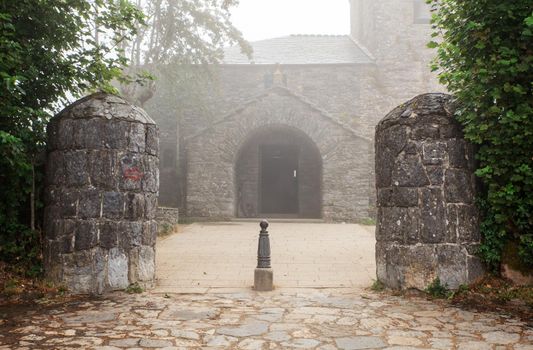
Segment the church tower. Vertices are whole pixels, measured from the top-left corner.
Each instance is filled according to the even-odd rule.
[[[375,58],[376,70],[376,76],[386,98],[391,98],[399,104],[419,94],[427,92],[441,92],[445,89],[438,83],[435,74],[431,72],[429,67],[436,51],[427,48],[427,44],[431,39],[431,13],[429,5],[423,0],[350,0],[351,10],[351,38],[368,51]]]
[[[367,0],[349,0],[350,4],[351,34],[352,38],[359,43],[366,47],[370,46],[367,40],[372,29],[373,21],[372,21],[374,2]]]
[[[431,32],[430,22],[431,18],[430,6],[423,0],[349,0],[351,8],[351,35],[353,39],[371,51],[374,55],[379,56],[387,51],[387,47],[396,48],[401,48],[408,45],[412,50],[418,50],[425,49],[425,45],[429,40],[428,36]]]

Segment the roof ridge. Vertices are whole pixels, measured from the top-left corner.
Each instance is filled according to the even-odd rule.
[[[254,51],[252,60],[248,60],[236,46],[225,48],[224,55],[223,64],[249,64],[253,62],[256,64],[272,64],[276,63],[291,64],[371,64],[376,61],[370,54],[368,50],[358,43],[356,43],[350,35],[324,34],[325,35],[305,34],[294,34],[287,36],[261,40],[250,43]]]
[[[360,49],[364,52],[363,53],[367,55],[372,61],[376,61],[376,59],[375,57],[366,46],[364,46],[356,39],[351,35],[349,35],[350,40]]]
[[[305,34],[291,34],[288,36],[293,37],[347,37],[350,35],[346,34],[307,34],[303,33]]]

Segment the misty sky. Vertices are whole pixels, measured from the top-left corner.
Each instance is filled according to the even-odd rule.
[[[240,0],[240,5],[232,10],[232,20],[234,25],[243,32],[245,39],[252,41],[278,37],[293,34],[348,34],[350,26],[349,9],[349,0]]]

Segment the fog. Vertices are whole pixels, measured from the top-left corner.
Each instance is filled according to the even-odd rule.
[[[231,11],[233,24],[241,31],[247,40],[254,41],[273,38],[293,34],[348,34],[350,29],[349,6],[349,0],[265,0],[241,0],[239,5]]]
[[[533,72],[527,64],[533,56],[528,45],[533,28],[530,1],[400,0],[6,0],[0,6],[0,75],[4,86],[0,91],[0,302],[0,349],[23,348],[175,348],[382,348],[395,345],[450,347],[525,349],[532,337],[527,332],[532,277],[527,270],[533,262],[530,146]],[[406,336],[413,327],[422,331],[425,322],[448,339],[434,334]],[[420,291],[418,298],[398,299],[392,290]],[[467,315],[478,325],[460,333]],[[503,310],[510,317],[486,313]],[[499,299],[513,293],[507,304]],[[495,268],[501,276],[486,274]]]
[[[431,31],[429,10],[423,0],[268,0],[241,0],[238,6],[231,9],[231,22],[250,44],[254,52],[249,58],[235,41],[224,43],[220,63],[209,65],[212,74],[204,81],[193,75],[183,81],[181,90],[176,78],[177,66],[171,65],[158,78],[154,92],[143,106],[162,128],[161,188],[159,201],[163,206],[188,208],[184,215],[252,218],[260,215],[350,221],[373,216],[375,202],[372,143],[377,123],[395,107],[422,93],[442,91],[429,67],[434,52],[426,47]],[[189,158],[185,159],[177,150],[185,152]]]

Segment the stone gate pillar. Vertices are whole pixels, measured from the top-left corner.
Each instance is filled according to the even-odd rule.
[[[65,285],[72,293],[98,293],[125,288],[132,283],[137,282],[147,288],[153,286],[155,270],[155,245],[157,226],[155,219],[159,181],[158,166],[158,138],[156,124],[144,111],[113,95],[98,93],[82,99],[68,107],[52,119],[48,126],[48,144],[46,178],[44,258],[46,276],[53,281]]]
[[[451,96],[442,94],[425,94],[417,97],[393,110],[376,126],[376,183],[378,198],[378,208],[376,236],[377,279],[390,288],[411,288],[424,289],[437,277],[450,288],[456,288],[460,285],[471,282],[483,274],[481,263],[475,252],[480,240],[477,211],[474,204],[475,186],[475,166],[473,148],[463,138],[460,126],[453,117],[454,111]]]

